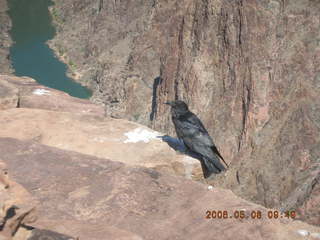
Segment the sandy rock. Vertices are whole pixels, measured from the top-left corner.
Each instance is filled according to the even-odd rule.
[[[285,218],[273,219],[268,219],[266,213],[270,210],[237,197],[229,190],[214,188],[209,191],[207,185],[142,167],[130,167],[121,163],[46,146],[29,141],[23,141],[7,138],[0,138],[0,153],[15,179],[20,183],[40,201],[39,208],[39,218],[36,225],[54,230],[64,228],[63,234],[77,236],[81,239],[99,240],[110,239],[196,239],[214,239],[218,237],[222,239],[278,239],[287,239],[300,240],[299,230],[305,230],[311,234],[320,232],[319,228]],[[225,219],[206,219],[207,210],[226,210],[231,217],[235,211],[243,211],[249,216],[252,211],[261,211],[262,219],[240,219],[229,217]],[[127,232],[127,238],[110,238],[107,234],[111,231],[116,231],[123,236]]]
[[[162,138],[167,140],[171,138],[141,125],[125,120],[106,118],[91,115],[75,114],[63,112],[50,111],[35,109],[28,109],[17,108],[6,110],[1,112],[0,119],[1,128],[0,129],[0,137],[10,137],[25,140],[33,140],[40,143],[59,148],[78,152],[103,158],[107,158],[126,163],[130,165],[137,165],[162,169],[166,171],[191,178],[198,179],[202,177],[201,167],[199,161],[186,155],[176,153]]]

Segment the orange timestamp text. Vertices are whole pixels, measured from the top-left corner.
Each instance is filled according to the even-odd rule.
[[[287,211],[283,212],[276,210],[263,211],[257,210],[246,211],[244,210],[236,210],[232,211],[224,210],[207,210],[205,216],[206,219],[267,219],[265,218],[272,219],[290,218],[292,219],[296,218],[296,212],[294,211]]]

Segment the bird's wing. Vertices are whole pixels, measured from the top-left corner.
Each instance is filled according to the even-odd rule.
[[[227,167],[229,167],[229,166],[225,161],[221,154],[219,152],[215,145],[214,144],[211,148],[214,153],[218,155],[220,159],[224,162]]]
[[[185,133],[182,138],[185,144],[190,150],[198,153],[202,155],[203,167],[205,179],[213,173],[218,173],[225,170],[225,168],[221,162],[219,158],[220,154],[218,154],[211,149],[216,148],[213,143],[211,138],[207,132],[202,130],[202,125],[194,125],[189,122],[185,122],[181,125],[184,127],[183,132]]]
[[[183,133],[184,138],[192,138],[202,143],[202,145],[210,147],[215,145],[214,144],[212,140],[207,131],[200,120],[197,116],[190,112],[185,118],[181,119],[182,124],[178,126],[183,129],[181,129]]]
[[[224,161],[223,162],[228,166],[220,153],[214,144],[212,139],[203,125],[201,121],[197,116],[190,112],[185,118],[181,119],[182,124],[178,124],[178,127],[183,134],[179,134],[183,136],[181,137],[184,142],[190,149],[199,153],[202,152],[206,153],[207,158],[208,157],[212,157],[212,155],[211,151]]]
[[[178,121],[177,119],[173,117],[172,120],[174,122],[174,126],[176,131],[177,137],[182,140],[183,136],[181,131],[178,130],[180,130],[179,126]]]

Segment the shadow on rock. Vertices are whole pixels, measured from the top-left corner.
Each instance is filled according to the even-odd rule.
[[[187,148],[183,142],[183,141],[177,138],[174,138],[168,135],[163,135],[165,136],[158,136],[158,138],[160,138],[165,142],[173,149],[191,157],[196,159],[201,160],[202,158],[200,154],[193,152],[187,149]]]

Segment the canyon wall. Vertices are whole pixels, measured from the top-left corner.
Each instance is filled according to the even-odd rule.
[[[55,0],[51,10],[58,31],[56,37],[50,44],[60,57],[64,58],[80,81],[85,82],[95,90],[93,100],[104,104],[107,115],[133,120],[170,134],[174,133],[167,106],[161,103],[173,99],[184,99],[190,107],[203,121],[223,155],[232,166],[226,174],[215,179],[215,183],[231,189],[239,195],[269,207],[298,210],[301,218],[315,224],[320,224],[320,202],[317,198],[320,192],[319,180],[320,176],[320,96],[320,34],[319,23],[320,2],[313,0],[246,0],[178,0],[174,1],[160,0],[149,1],[73,0],[67,1]]]
[[[31,78],[0,75],[0,174],[0,240],[103,240],[107,239],[164,240],[172,239],[179,240],[187,239],[198,240],[208,239],[239,240],[284,240],[319,239],[320,228],[288,217],[267,217],[271,213],[280,213],[275,209],[269,209],[245,200],[237,196],[229,190],[188,179],[186,175],[190,174],[190,165],[176,166],[187,156],[177,153],[157,136],[163,135],[139,124],[122,119],[115,119],[104,116],[103,108],[83,99],[74,98],[63,92],[43,86]],[[170,173],[170,168],[177,174]],[[194,159],[200,169],[199,163]]]
[[[3,73],[10,73],[13,71],[11,67],[11,64],[9,56],[9,49],[12,43],[9,35],[9,31],[11,26],[11,22],[9,17],[6,12],[8,10],[7,7],[7,1],[5,0],[0,0],[0,72]]]

